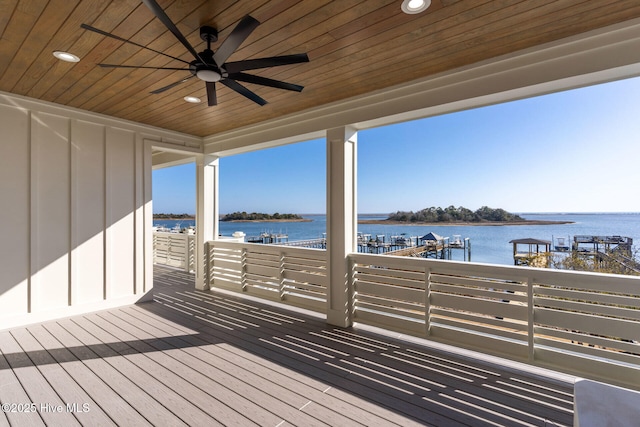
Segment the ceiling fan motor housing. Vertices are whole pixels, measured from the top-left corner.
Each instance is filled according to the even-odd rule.
[[[201,27],[200,28],[200,37],[203,41],[207,42],[207,46],[210,50],[210,43],[212,42],[216,42],[218,39],[218,33],[217,29],[214,28],[209,26],[203,26]]]
[[[195,60],[190,63],[190,72],[201,80],[207,82],[215,82],[220,80],[224,77],[226,77],[226,73],[217,66],[213,58],[214,52],[210,49],[211,43],[218,40],[218,33],[215,28],[208,26],[202,26],[200,29],[200,38],[207,43],[207,49],[199,53],[199,57],[206,62],[205,63]]]

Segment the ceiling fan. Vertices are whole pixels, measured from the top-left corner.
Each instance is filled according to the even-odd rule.
[[[296,54],[227,62],[229,58],[261,22],[248,15],[243,18],[215,52],[211,50],[211,43],[217,41],[218,33],[216,29],[209,26],[200,27],[200,38],[207,43],[207,48],[200,53],[195,50],[155,0],[141,0],[167,28],[185,47],[194,57],[193,61],[189,62],[114,35],[86,24],[81,24],[82,28],[149,50],[187,64],[189,68],[135,66],[108,64],[99,63],[99,66],[106,68],[126,68],[168,70],[181,70],[188,71],[192,74],[171,84],[152,91],[153,94],[158,94],[196,77],[205,82],[209,107],[217,105],[216,82],[220,83],[262,106],[268,102],[238,82],[243,82],[299,92],[303,90],[303,86],[245,73],[244,71],[292,64],[301,63],[309,61],[307,54]]]

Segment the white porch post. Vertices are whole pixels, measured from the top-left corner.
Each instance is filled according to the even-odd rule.
[[[215,239],[218,235],[219,225],[218,219],[219,215],[218,196],[218,172],[219,162],[218,157],[207,155],[198,155],[196,159],[196,235],[195,251],[196,288],[202,290],[208,289],[209,285],[206,280],[206,273],[205,269],[206,265],[204,252],[205,246],[205,242]]]
[[[350,278],[351,274],[347,257],[349,253],[356,251],[356,232],[357,228],[356,193],[357,139],[357,134],[355,129],[348,127],[342,127],[327,130],[327,252],[329,284],[327,294],[327,322],[333,325],[345,327],[352,325]]]

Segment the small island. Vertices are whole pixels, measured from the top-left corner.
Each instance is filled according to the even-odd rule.
[[[195,219],[195,215],[186,213],[180,214],[168,213],[170,214],[164,213],[160,213],[156,214],[153,214],[153,219],[156,220],[193,220]]]
[[[501,208],[495,209],[484,206],[475,211],[469,209],[461,206],[459,207],[450,206],[446,208],[436,207],[426,208],[416,212],[410,211],[398,211],[389,215],[385,220],[360,220],[359,223],[364,224],[420,225],[534,225],[566,224],[574,222],[571,221],[526,220],[518,215],[510,213]]]
[[[260,213],[235,212],[233,213],[225,214],[220,216],[220,221],[231,222],[308,222],[313,221],[310,219],[306,219],[297,214],[285,213],[286,214],[276,213],[272,214]]]

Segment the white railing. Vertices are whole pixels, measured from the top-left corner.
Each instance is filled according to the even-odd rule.
[[[195,271],[195,236],[181,233],[159,232],[153,232],[154,263],[170,266],[183,269],[187,271]]]
[[[580,376],[640,389],[640,277],[482,264],[354,253],[349,255],[354,321],[454,345]],[[206,243],[206,279],[210,286],[236,291],[325,313],[327,309],[327,256],[324,250],[258,244],[218,241]]]
[[[354,321],[360,322],[562,371],[640,389],[640,277],[612,275],[492,265],[362,254],[351,254],[354,299]]]
[[[216,240],[205,243],[207,282],[212,287],[218,287],[257,296],[324,313],[326,312],[327,279],[326,264],[326,251],[317,249],[303,248],[247,243],[238,243]]]

